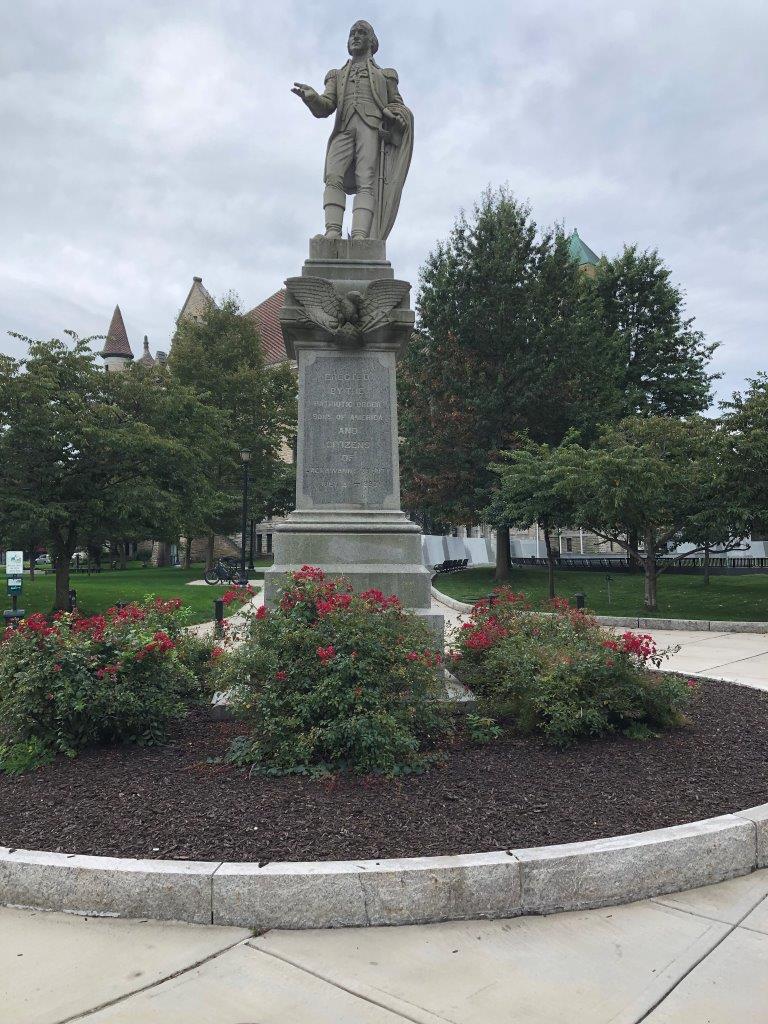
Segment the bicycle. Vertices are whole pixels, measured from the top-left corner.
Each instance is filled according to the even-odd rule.
[[[205,572],[204,579],[207,584],[212,585],[230,583],[240,586],[244,586],[248,584],[247,574],[242,574],[239,560],[229,556],[219,558],[213,567]]]

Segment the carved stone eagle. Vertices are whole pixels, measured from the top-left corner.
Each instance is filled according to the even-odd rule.
[[[410,291],[410,284],[406,281],[379,279],[370,283],[364,293],[357,290],[351,290],[342,295],[338,293],[329,280],[317,277],[303,276],[287,278],[286,285],[299,304],[306,319],[326,333],[338,344],[351,346],[364,344],[366,335],[390,321],[390,315]]]

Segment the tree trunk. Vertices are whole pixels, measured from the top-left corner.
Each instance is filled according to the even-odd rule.
[[[33,544],[30,550],[29,564],[30,564],[29,576],[30,582],[33,582],[35,578],[35,549]]]
[[[125,540],[121,542],[120,549],[120,568],[124,571],[127,567],[127,561],[129,546],[129,542]]]
[[[212,531],[208,534],[207,544],[205,570],[207,571],[213,568],[214,562],[214,557],[215,535]]]
[[[549,598],[552,599],[556,596],[555,585],[555,561],[552,547],[549,523],[546,519],[542,524],[548,568],[548,586]]]
[[[627,530],[628,547],[638,552],[640,546],[639,541],[639,530]],[[644,563],[635,556],[631,551],[627,552],[630,564],[630,571],[639,571],[644,570]]]
[[[191,535],[184,538],[183,568],[188,569],[191,567],[191,559],[192,539]]]
[[[649,528],[644,531],[644,553],[643,566],[645,575],[644,584],[644,606],[647,611],[657,611],[657,586],[658,574],[656,544],[656,540],[653,529]]]
[[[703,581],[704,585],[709,585],[710,581],[710,563],[711,559],[709,543],[705,543],[703,551],[703,566],[704,570],[703,575]]]
[[[506,526],[496,528],[497,544],[495,581],[500,583],[509,581],[510,577],[511,561],[509,538],[509,528]]]
[[[69,607],[70,571],[70,556],[69,552],[63,552],[58,549],[54,549],[55,587],[55,610],[60,611],[67,611]]]

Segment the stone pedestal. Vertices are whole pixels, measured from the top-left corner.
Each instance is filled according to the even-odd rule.
[[[309,321],[289,285],[280,319],[288,353],[298,361],[299,403],[296,510],[273,531],[275,565],[265,573],[266,600],[272,600],[281,574],[308,564],[318,566],[331,575],[345,575],[357,591],[374,587],[399,597],[403,605],[423,615],[441,639],[443,634],[443,616],[431,614],[430,574],[421,561],[421,531],[400,509],[396,381],[396,359],[412,333],[414,318],[406,297],[392,313],[385,325],[368,334],[361,346],[340,345],[326,332]],[[310,256],[302,268],[302,276],[328,279],[341,297],[354,290],[363,294],[373,280],[395,277],[382,240],[331,240],[320,237],[310,240]]]

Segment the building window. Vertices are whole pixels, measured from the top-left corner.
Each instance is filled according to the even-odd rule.
[[[568,553],[572,553],[573,549],[573,545],[572,538],[568,537],[570,538],[566,538],[566,552]]]
[[[267,552],[268,554],[272,553],[272,534],[267,532],[266,536],[267,544]]]

